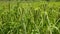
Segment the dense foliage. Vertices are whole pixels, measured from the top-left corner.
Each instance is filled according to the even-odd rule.
[[[60,2],[60,0],[0,0],[1,1],[31,1],[29,2],[34,1],[32,2],[38,1],[38,2],[42,1],[46,1],[51,2],[51,1],[56,2]]]
[[[0,2],[0,34],[60,34],[60,2],[30,2],[32,3],[28,2],[29,3],[25,2],[20,2],[22,3],[18,2]]]

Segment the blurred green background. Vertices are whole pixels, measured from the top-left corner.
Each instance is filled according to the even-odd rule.
[[[6,1],[8,0],[4,1],[6,0],[1,0],[0,3],[0,34],[60,34],[60,0],[10,0]]]

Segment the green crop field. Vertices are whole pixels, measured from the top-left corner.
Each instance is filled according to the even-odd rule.
[[[23,2],[21,2],[13,1],[15,2],[11,1],[12,2],[6,1],[8,2],[4,1],[0,1],[0,34],[60,34],[60,2],[49,2],[45,1],[37,2],[25,2],[27,1]]]

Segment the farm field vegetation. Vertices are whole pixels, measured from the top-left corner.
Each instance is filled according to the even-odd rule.
[[[28,2],[24,1],[26,2],[13,1],[9,2],[10,1],[5,2],[7,1],[0,1],[0,34],[60,34],[60,2],[49,2],[45,1],[37,2]]]

